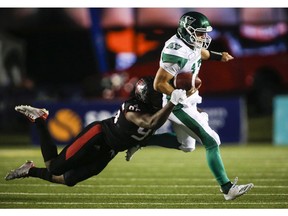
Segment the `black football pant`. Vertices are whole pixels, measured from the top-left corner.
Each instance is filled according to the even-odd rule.
[[[58,155],[57,152],[57,146],[53,142],[45,121],[39,118],[40,119],[36,119],[36,124],[38,129],[40,133],[41,151],[45,162],[50,161],[50,165],[46,170],[53,175],[64,175],[65,184],[69,186],[73,186],[79,182],[89,178],[100,173],[107,165],[118,153],[113,150],[106,144],[104,140],[104,136],[100,122],[94,122],[89,125],[75,138],[73,142],[65,147]]]

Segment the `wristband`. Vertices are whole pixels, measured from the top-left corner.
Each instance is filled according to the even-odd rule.
[[[208,60],[212,60],[221,61],[222,59],[222,53],[217,52],[208,50],[210,54],[210,56]]]

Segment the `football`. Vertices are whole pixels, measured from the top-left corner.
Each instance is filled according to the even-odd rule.
[[[192,88],[192,73],[178,73],[174,79],[174,86],[176,89],[180,89],[189,90]],[[197,76],[195,80],[195,88],[199,89],[202,83],[201,79]]]

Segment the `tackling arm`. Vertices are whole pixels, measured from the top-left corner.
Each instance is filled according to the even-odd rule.
[[[126,119],[131,122],[142,128],[157,130],[159,128],[164,124],[173,110],[174,106],[186,99],[186,91],[184,90],[177,89],[172,92],[171,96],[171,100],[161,109],[155,113],[154,114],[150,114],[138,112],[126,112],[125,115]]]
[[[134,112],[127,112],[125,115],[125,116],[127,120],[132,122],[138,126],[144,128],[149,129],[153,129],[155,130],[162,126],[166,121],[168,118],[174,107],[174,104],[170,103],[168,103],[167,106],[164,107],[153,115],[140,113]]]

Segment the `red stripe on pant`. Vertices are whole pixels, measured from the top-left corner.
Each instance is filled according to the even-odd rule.
[[[77,153],[92,137],[101,132],[102,132],[102,128],[100,124],[97,124],[89,129],[89,130],[76,140],[74,142],[67,150],[66,153],[66,160],[67,160]]]

